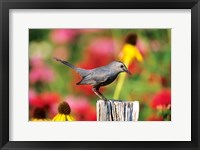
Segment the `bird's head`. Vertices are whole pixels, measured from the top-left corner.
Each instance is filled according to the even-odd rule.
[[[112,68],[116,70],[116,71],[120,73],[121,72],[125,72],[129,74],[130,76],[131,74],[131,73],[127,68],[123,62],[119,61],[113,61],[111,64]]]

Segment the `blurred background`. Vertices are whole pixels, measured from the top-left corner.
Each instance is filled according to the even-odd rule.
[[[138,100],[140,103],[140,108],[139,121],[171,121],[171,29],[29,29],[29,119],[37,118],[39,113],[39,118],[45,118],[45,120],[51,120],[58,112],[57,108],[61,102],[65,101],[71,106],[71,115],[78,121],[96,121],[96,102],[98,98],[92,91],[90,86],[84,85],[75,85],[82,79],[73,70],[54,60],[53,56],[67,61],[79,67],[90,69],[107,64],[114,60],[120,60],[120,54],[132,60],[128,64],[128,68],[132,74],[131,76],[126,75],[123,86],[119,94],[119,99],[131,101]],[[131,34],[137,35],[137,41],[134,46],[140,55],[142,56],[142,60],[138,60],[137,57],[133,57],[129,58],[129,53],[123,54],[123,48],[126,43],[126,38]],[[118,79],[111,84],[100,89],[101,92],[109,99],[113,99],[118,81]]]

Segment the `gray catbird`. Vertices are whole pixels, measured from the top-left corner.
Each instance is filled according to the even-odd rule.
[[[82,80],[76,84],[79,85],[90,85],[94,87],[92,89],[94,93],[102,99],[107,100],[99,91],[99,89],[102,85],[103,86],[107,85],[111,83],[115,80],[119,73],[124,72],[128,72],[126,73],[131,74],[130,71],[129,72],[127,68],[122,62],[118,61],[114,61],[109,64],[108,65],[92,69],[87,70],[85,69],[79,68],[73,65],[68,62],[54,57],[55,60],[60,62],[66,65],[74,70],[78,73],[79,73],[82,78]]]

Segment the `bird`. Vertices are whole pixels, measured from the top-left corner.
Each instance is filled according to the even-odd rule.
[[[113,82],[121,72],[125,72],[131,75],[131,73],[127,68],[123,62],[119,61],[113,61],[110,63],[104,66],[99,67],[91,69],[85,69],[77,67],[72,64],[68,62],[55,57],[54,58],[55,60],[69,67],[79,74],[82,78],[78,83],[75,84],[80,85],[90,85],[92,86],[92,90],[99,98],[103,100],[107,100],[107,99],[103,94],[99,92],[100,87],[105,86]]]

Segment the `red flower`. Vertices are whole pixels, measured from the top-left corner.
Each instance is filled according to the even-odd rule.
[[[42,100],[43,101],[45,105],[49,105],[53,104],[58,103],[60,99],[60,95],[56,93],[52,92],[45,92],[43,93],[42,93],[39,95]]]
[[[39,95],[37,95],[37,94],[34,90],[30,90],[29,93],[29,102],[30,106],[40,108],[44,106],[44,102],[40,99]]]
[[[34,94],[33,96],[32,91],[30,91],[29,94],[29,101],[31,106],[36,107],[47,107],[52,105],[53,104],[58,103],[60,99],[60,95],[59,95],[56,93],[52,93],[48,92],[42,93],[38,95]]]
[[[91,63],[93,62],[89,59],[85,61],[80,63],[80,64],[77,65],[81,68],[88,69],[92,69],[96,67],[97,67],[96,63]],[[93,59],[92,57],[91,59]]]
[[[157,93],[156,94],[153,98],[151,104],[152,108],[159,109],[159,108],[163,109],[164,107],[164,109],[169,107],[171,104],[171,91],[168,89],[164,89],[166,90],[163,90]]]
[[[38,95],[31,90],[30,92],[29,90],[29,104],[31,108],[42,108],[48,111],[48,115],[51,119],[57,112],[57,106],[60,100],[60,96],[59,94],[54,92],[55,93],[51,92],[46,92],[39,94]]]
[[[139,66],[138,62],[134,61],[129,65],[128,69],[131,73],[132,74],[137,74],[135,73],[140,74],[142,70],[143,69]]]

